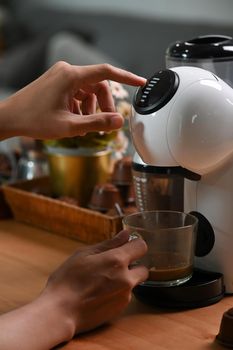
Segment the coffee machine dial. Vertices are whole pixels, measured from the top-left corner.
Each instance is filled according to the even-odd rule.
[[[145,86],[139,88],[134,98],[133,104],[136,111],[141,114],[149,114],[154,112],[162,108],[165,104],[169,102],[176,92],[179,85],[179,77],[177,73],[170,70],[161,70],[153,75],[147,82]]]

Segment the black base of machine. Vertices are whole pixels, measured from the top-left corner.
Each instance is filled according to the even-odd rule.
[[[223,275],[220,273],[211,272],[198,269],[194,269],[193,275],[191,279],[182,285],[171,287],[161,287],[143,284],[136,286],[133,291],[136,298],[140,301],[147,304],[161,307],[172,308],[195,308],[207,306],[217,302],[223,298],[225,290],[223,282]]]

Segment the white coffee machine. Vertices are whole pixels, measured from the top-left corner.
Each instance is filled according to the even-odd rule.
[[[209,245],[208,253],[196,258],[196,266],[209,270],[223,273],[227,293],[233,293],[233,89],[214,74],[200,68],[183,66],[159,71],[152,76],[144,87],[140,87],[136,92],[133,104],[133,112],[130,118],[130,127],[133,142],[137,152],[145,165],[160,167],[178,167],[198,176],[199,180],[195,181],[185,178],[184,183],[184,212],[194,212],[202,218],[205,226],[205,219],[211,229],[203,230],[203,245]]]

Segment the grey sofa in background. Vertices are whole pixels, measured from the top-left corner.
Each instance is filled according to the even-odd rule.
[[[167,47],[174,41],[190,39],[199,35],[218,34],[233,36],[233,0],[227,0],[143,0],[120,0],[116,1],[110,0],[8,0],[6,2],[17,20],[34,36],[44,35],[44,36],[64,30],[70,30],[88,41],[99,52],[128,69],[142,75],[149,76],[155,71],[164,67],[164,54]],[[69,59],[69,51],[66,55]]]

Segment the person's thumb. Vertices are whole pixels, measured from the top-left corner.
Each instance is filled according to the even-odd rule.
[[[111,239],[107,240],[106,240],[91,247],[89,253],[92,254],[96,254],[101,253],[105,251],[119,247],[123,245],[129,241],[129,233],[127,230],[123,230],[121,231]]]
[[[84,135],[89,132],[102,131],[106,131],[106,132],[118,129],[122,127],[124,120],[124,118],[118,113],[113,113],[108,112],[104,113],[100,113],[88,115],[73,115],[72,118],[72,127],[71,131],[73,135],[69,135],[71,136],[80,135]]]

